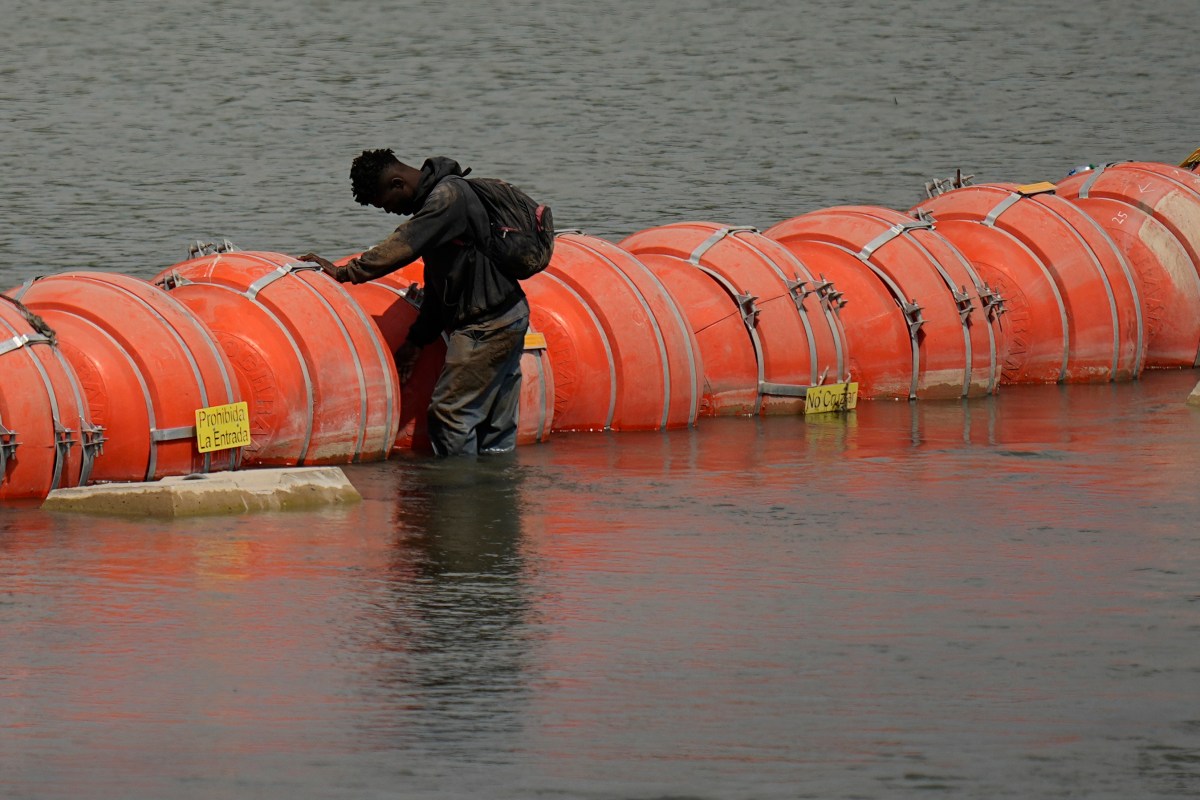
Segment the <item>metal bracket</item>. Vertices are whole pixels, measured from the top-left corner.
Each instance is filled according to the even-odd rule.
[[[154,283],[164,290],[169,292],[181,286],[193,283],[177,271],[173,271]]]
[[[918,208],[913,214],[914,218],[923,222],[926,223],[929,228],[934,228],[936,220],[932,211],[927,209]]]
[[[963,175],[961,168],[957,169],[953,178],[942,178],[929,181],[925,183],[925,190],[928,198],[931,199],[952,190],[961,188],[971,185],[975,175]]]
[[[152,428],[150,432],[152,442],[157,443],[195,438],[196,434],[196,430],[195,426],[179,426],[171,428]]]
[[[68,460],[71,448],[78,442],[71,435],[75,432],[63,425],[56,418],[54,422],[55,434],[55,465],[51,489],[57,489],[61,485],[63,469]]]
[[[910,336],[915,339],[920,328],[924,325],[925,321],[922,316],[922,308],[913,298],[907,303],[902,305],[901,307],[908,323]]]
[[[844,293],[837,290],[832,282],[826,279],[824,275],[820,273],[819,278],[814,284],[814,288],[810,291],[816,294],[823,306],[832,311],[836,311],[845,306],[847,302],[844,298]]]
[[[95,459],[99,455],[103,454],[103,446],[107,439],[103,435],[105,428],[81,419],[80,426],[82,441],[83,461],[80,478],[79,485],[85,485],[89,482]]]
[[[802,398],[806,397],[809,386],[805,385],[798,385],[774,383],[764,381],[760,381],[759,386],[759,391],[761,395]]]
[[[804,288],[808,285],[808,281],[800,279],[794,280],[785,279],[785,285],[798,311],[802,313],[806,311],[804,304],[805,298],[816,290]]]
[[[954,299],[960,315],[960,320],[965,324],[974,308],[970,295],[967,293],[965,285],[958,290],[952,290],[952,295]]]
[[[0,481],[2,481],[6,472],[8,460],[14,456],[16,448],[21,444],[17,439],[18,433],[8,429],[0,423]]]
[[[986,284],[979,290],[979,296],[986,314],[989,320],[993,320],[998,316],[1006,312],[1007,310],[1004,304],[1004,300],[1001,295]]]
[[[754,295],[737,293],[736,300],[742,317],[745,324],[751,327],[756,327],[760,311],[755,304],[758,298]]]
[[[921,219],[896,223],[878,235],[864,246],[856,255],[862,260],[867,260],[881,247],[896,238],[912,230],[927,229],[933,229],[933,222]]]
[[[405,289],[402,295],[413,307],[420,309],[423,301],[425,291],[421,284],[414,282]]]
[[[229,252],[235,252],[239,249],[234,243],[227,239],[223,239],[220,243],[197,241],[192,242],[188,247],[188,257],[192,258]]]

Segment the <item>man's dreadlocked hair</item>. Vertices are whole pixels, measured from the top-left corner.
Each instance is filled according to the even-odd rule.
[[[374,150],[365,150],[354,159],[350,173],[353,195],[356,201],[361,205],[368,205],[375,197],[378,190],[380,176],[384,169],[390,165],[402,163],[396,158],[392,149],[378,149]]]

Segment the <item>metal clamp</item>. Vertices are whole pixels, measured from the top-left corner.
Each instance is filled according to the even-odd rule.
[[[750,327],[756,327],[760,310],[756,307],[757,296],[749,294],[738,293],[735,297],[737,303],[743,320],[746,325]]]
[[[72,435],[74,431],[62,425],[56,417],[54,421],[55,435],[55,463],[51,489],[57,489],[61,485],[63,470],[68,461],[71,449],[77,442]]]
[[[54,343],[50,338],[40,334],[22,334],[0,342],[0,356],[14,351],[31,344],[45,343],[53,345]]]
[[[725,238],[738,233],[745,232],[757,233],[758,229],[752,226],[727,226],[719,229],[698,245],[689,257],[689,261],[698,266],[705,253]]]
[[[970,295],[966,292],[966,287],[962,286],[959,290],[952,290],[952,295],[958,309],[961,321],[965,324],[974,308]]]
[[[913,220],[896,223],[878,235],[864,246],[856,255],[862,260],[867,260],[881,247],[896,238],[912,230],[927,229],[933,229],[933,222],[922,219]]]
[[[913,298],[908,303],[904,303],[901,307],[907,321],[911,338],[915,339],[920,328],[924,325],[925,321],[922,315],[922,308]]]
[[[154,283],[155,285],[169,292],[181,286],[193,283],[177,271],[173,271]]]
[[[979,291],[979,296],[984,308],[986,315],[990,321],[994,321],[999,315],[1005,313],[1007,310],[1004,304],[1004,299],[999,293],[992,289],[985,283]]]
[[[80,427],[82,438],[82,464],[79,485],[85,485],[89,482],[96,456],[103,454],[103,446],[107,439],[103,434],[106,428],[91,423],[81,418]]]
[[[425,291],[421,284],[413,282],[403,292],[402,296],[415,308],[420,309],[424,298]]]
[[[975,175],[963,175],[960,167],[956,172],[954,178],[945,178],[935,179],[925,183],[925,189],[927,197],[931,199],[952,190],[961,188],[971,185]]]
[[[0,481],[2,481],[6,473],[8,460],[14,456],[16,448],[21,444],[17,439],[18,433],[8,429],[0,423]]]
[[[836,311],[845,306],[847,301],[843,299],[844,293],[837,290],[832,282],[826,279],[824,275],[820,273],[818,281],[814,282],[814,288],[811,290],[816,294],[823,306],[832,311]]]
[[[238,251],[238,247],[228,239],[224,239],[220,243],[195,241],[188,246],[188,258],[194,258],[223,253]]]
[[[789,294],[792,298],[797,310],[803,314],[805,313],[804,301],[807,296],[815,291],[815,289],[807,289],[808,281],[801,279],[791,280],[785,278],[785,285]]]

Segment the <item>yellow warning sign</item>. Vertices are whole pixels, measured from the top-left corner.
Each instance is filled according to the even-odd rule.
[[[824,413],[851,410],[857,406],[858,386],[857,382],[810,386],[806,391],[804,414]]]
[[[236,403],[199,409],[195,411],[196,423],[196,438],[198,450],[203,453],[251,445],[248,409],[248,404],[243,401]]]

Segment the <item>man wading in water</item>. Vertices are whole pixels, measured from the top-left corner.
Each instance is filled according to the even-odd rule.
[[[428,431],[436,455],[508,452],[515,447],[521,378],[520,363],[530,310],[519,283],[500,272],[477,243],[484,240],[490,227],[487,212],[455,161],[442,157],[429,158],[419,170],[399,161],[391,149],[367,150],[354,159],[350,173],[355,201],[399,215],[413,215],[384,240],[341,268],[310,252],[300,260],[315,262],[339,282],[362,283],[395,271],[419,258],[423,259],[426,284],[419,314],[395,358],[401,381],[406,383],[422,348],[444,332],[449,336],[445,363],[435,387],[428,412]]]

